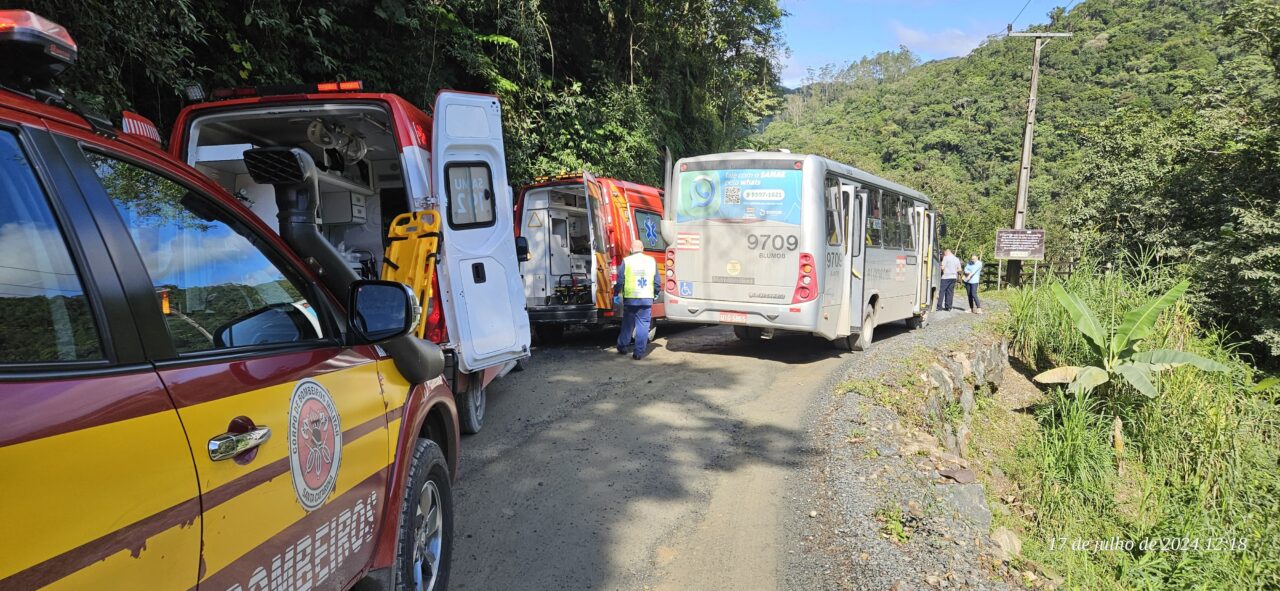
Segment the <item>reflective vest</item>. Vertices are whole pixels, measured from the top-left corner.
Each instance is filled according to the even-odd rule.
[[[623,297],[627,299],[653,299],[655,292],[653,284],[657,267],[654,259],[642,253],[636,253],[624,258],[624,270]]]

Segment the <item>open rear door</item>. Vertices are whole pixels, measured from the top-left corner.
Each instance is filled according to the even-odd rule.
[[[521,277],[513,241],[513,206],[505,165],[500,104],[495,96],[444,91],[437,95],[434,112],[432,152],[432,185],[444,219],[440,282],[443,307],[452,345],[458,351],[460,369],[471,372],[528,355],[530,334]]]
[[[603,188],[592,174],[584,170],[583,179],[589,212],[588,221],[590,228],[592,248],[592,271],[595,303],[598,310],[609,310],[613,308],[612,297],[613,286],[610,276],[610,241],[607,229],[610,225],[609,212]]]

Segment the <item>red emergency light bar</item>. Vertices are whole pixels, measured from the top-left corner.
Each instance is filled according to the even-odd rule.
[[[363,90],[363,81],[350,81],[326,82],[312,84],[278,85],[228,88],[219,88],[212,91],[210,97],[216,100],[260,96],[319,93],[350,92],[358,92]]]
[[[64,27],[30,11],[22,10],[0,10],[0,50],[5,56],[5,62],[0,69],[0,73],[12,72],[46,81],[51,79],[71,64],[75,63],[78,49],[75,42]]]

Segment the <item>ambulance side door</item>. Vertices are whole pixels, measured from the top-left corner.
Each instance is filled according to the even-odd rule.
[[[444,216],[442,258],[444,270],[439,276],[443,307],[453,347],[459,352],[459,366],[468,373],[529,355],[530,333],[523,286],[513,240],[513,205],[507,179],[500,104],[495,96],[443,91],[437,96],[434,112],[431,162],[434,193]]]
[[[388,416],[373,346],[344,346],[337,309],[313,280],[243,213],[141,154],[114,152],[107,146],[69,146],[62,151],[68,160],[80,159],[90,178],[80,181],[103,233],[115,238],[108,246],[129,296],[143,344],[182,420],[199,483],[203,523],[199,587],[220,591],[265,588],[325,588],[345,586],[369,564],[380,524],[390,468]]]

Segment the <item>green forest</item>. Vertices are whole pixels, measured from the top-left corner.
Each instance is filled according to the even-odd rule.
[[[459,0],[437,1],[394,0],[309,2],[202,0],[19,0],[18,7],[27,7],[67,27],[80,46],[79,63],[59,80],[103,112],[115,114],[126,107],[146,115],[166,131],[182,105],[180,89],[194,81],[211,88],[362,79],[366,89],[394,92],[429,110],[439,88],[495,93],[503,99],[510,178],[515,182],[584,168],[653,185],[661,178],[660,146],[669,146],[677,155],[716,152],[740,143],[779,102],[777,66],[783,47],[780,35],[782,12],[776,0],[693,0],[686,2],[615,0]]]

